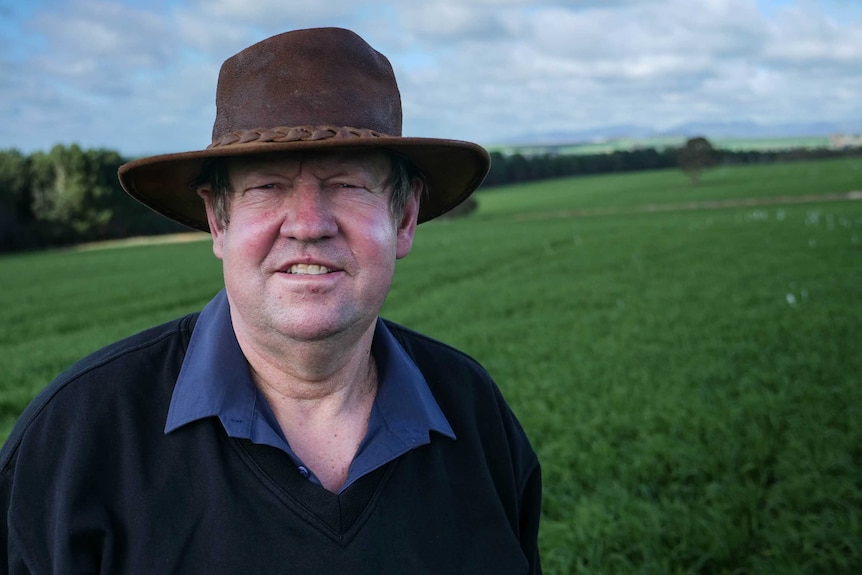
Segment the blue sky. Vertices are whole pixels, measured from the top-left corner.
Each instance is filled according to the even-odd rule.
[[[503,143],[534,133],[568,133],[632,124],[660,131],[687,123],[755,122],[767,126],[821,122],[853,130],[862,124],[862,6],[858,0],[507,0],[329,0],[322,2],[271,0],[0,0],[0,139],[0,148],[43,151],[58,143],[110,148],[129,156],[201,149],[209,143],[214,111],[215,82],[221,62],[244,47],[278,32],[297,28],[332,25],[352,28],[393,61],[404,101],[406,135],[465,139],[485,144]]]

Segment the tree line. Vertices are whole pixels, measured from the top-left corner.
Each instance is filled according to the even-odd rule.
[[[687,174],[691,162],[700,165],[700,169],[721,165],[757,164],[854,156],[862,156],[862,148],[804,148],[770,151],[734,151],[715,148],[703,137],[690,138],[681,147],[651,148],[642,148],[587,155],[545,153],[536,155],[493,153],[491,169],[483,185],[484,188],[514,183],[519,183],[551,178],[618,172],[674,168],[682,168]]]
[[[73,144],[55,146],[49,151],[26,155],[16,150],[0,150],[0,252],[6,252],[60,246],[92,241],[187,231],[184,227],[154,213],[128,196],[118,184],[117,169],[127,160],[114,151],[103,149],[83,149]],[[662,149],[646,148],[591,155],[545,154],[535,155],[492,153],[491,170],[483,185],[483,190],[500,185],[579,175],[684,167],[686,156],[684,147]],[[862,155],[862,147],[841,150],[819,149],[802,149],[783,151],[752,151],[738,152],[710,149],[711,157],[707,165],[765,163],[804,159]]]
[[[186,229],[158,215],[130,198],[122,189],[117,178],[117,170],[126,160],[114,151],[102,149],[83,149],[74,144],[69,146],[57,145],[48,152],[35,152],[27,156],[16,150],[0,150],[0,253],[143,235],[152,235],[181,231]]]

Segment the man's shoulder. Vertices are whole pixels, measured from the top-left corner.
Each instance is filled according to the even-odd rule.
[[[485,453],[494,452],[489,457],[503,461],[510,457],[519,482],[524,482],[538,465],[537,457],[517,418],[504,398],[502,392],[484,367],[468,354],[449,345],[400,325],[384,320],[387,326],[413,360],[425,378],[429,388],[452,427],[458,440],[471,448],[478,448]]]
[[[55,393],[75,381],[85,379],[92,374],[97,374],[102,370],[119,370],[128,371],[131,376],[136,373],[133,369],[154,360],[165,360],[165,353],[169,350],[184,354],[199,313],[193,313],[160,325],[149,328],[108,345],[84,357],[62,372],[45,390]]]
[[[90,354],[75,363],[62,372],[35,397],[20,415],[12,432],[0,451],[0,470],[4,469],[30,427],[48,412],[57,412],[70,415],[63,417],[84,417],[104,403],[113,402],[127,389],[132,399],[136,382],[147,382],[148,390],[141,393],[157,393],[159,382],[173,384],[165,381],[165,377],[177,374],[198,315],[194,313],[145,330],[117,341]]]
[[[470,355],[448,344],[390,321],[384,320],[393,335],[421,371],[437,401],[443,403],[454,402],[464,406],[471,405],[480,409],[493,408],[509,410],[498,387],[491,376],[483,366]]]

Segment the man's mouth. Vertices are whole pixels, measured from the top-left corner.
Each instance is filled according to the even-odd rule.
[[[311,264],[293,264],[288,268],[287,273],[297,275],[320,275],[330,273],[331,270],[327,267],[323,265]]]

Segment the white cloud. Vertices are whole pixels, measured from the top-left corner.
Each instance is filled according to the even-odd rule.
[[[55,78],[89,89],[101,90],[116,85],[129,71],[156,70],[171,64],[172,47],[178,45],[174,33],[163,18],[146,11],[103,0],[76,0],[65,11],[45,12],[38,15],[31,24],[35,32],[50,42],[47,50],[33,59],[39,72],[50,78]]]
[[[492,18],[508,33],[497,39],[474,35],[467,41],[449,45],[437,69],[423,69],[420,76],[406,72],[423,117],[432,118],[434,102],[446,102],[444,114],[454,115],[459,96],[472,109],[462,124],[491,140],[536,130],[574,130],[611,123],[645,124],[660,127],[696,120],[720,121],[753,120],[769,123],[816,120],[816,95],[804,79],[818,73],[807,68],[800,77],[794,70],[794,51],[809,44],[821,67],[834,67],[843,74],[830,76],[832,108],[857,120],[862,114],[846,84],[859,85],[860,70],[847,71],[844,61],[862,62],[862,53],[854,40],[862,31],[859,23],[838,23],[809,6],[798,7],[771,23],[747,0],[711,0],[699,2],[696,8],[686,0],[672,0],[659,3],[633,3],[628,8],[599,6],[575,10],[567,7],[544,5],[528,12],[497,10]],[[829,115],[829,119],[840,119],[840,113]],[[826,99],[821,86],[821,103]],[[461,20],[458,27],[470,27]],[[427,86],[442,88],[428,91]]]
[[[336,18],[350,14],[355,9],[356,3],[352,0],[328,0],[324,2],[308,2],[304,0],[257,0],[253,3],[246,0],[195,0],[190,4],[193,10],[200,13],[203,18],[213,18],[219,20],[228,20],[237,24],[270,25],[275,22],[285,22],[292,28],[324,18]]]
[[[554,0],[369,0],[359,7],[351,0],[332,0],[314,3],[295,0],[193,0],[130,4],[135,0],[71,0],[36,12],[36,17],[0,30],[0,119],[7,128],[0,145],[46,148],[55,140],[116,148],[127,154],[166,152],[200,148],[208,142],[214,111],[215,82],[221,62],[245,46],[287,29],[328,25],[352,27],[393,61],[404,98],[405,132],[412,134],[492,142],[531,132],[576,130],[611,124],[636,124],[661,128],[692,121],[758,121],[767,123],[850,120],[862,123],[862,11],[830,0],[799,0],[764,11],[757,0]],[[15,29],[28,33],[22,38],[11,36]]]
[[[770,25],[770,40],[765,54],[766,60],[776,66],[789,66],[806,68],[813,73],[817,73],[819,66],[847,68],[848,72],[858,72],[862,58],[862,21],[857,21],[854,25],[842,22],[830,16],[812,14],[811,10],[800,7],[790,7],[781,13]]]

